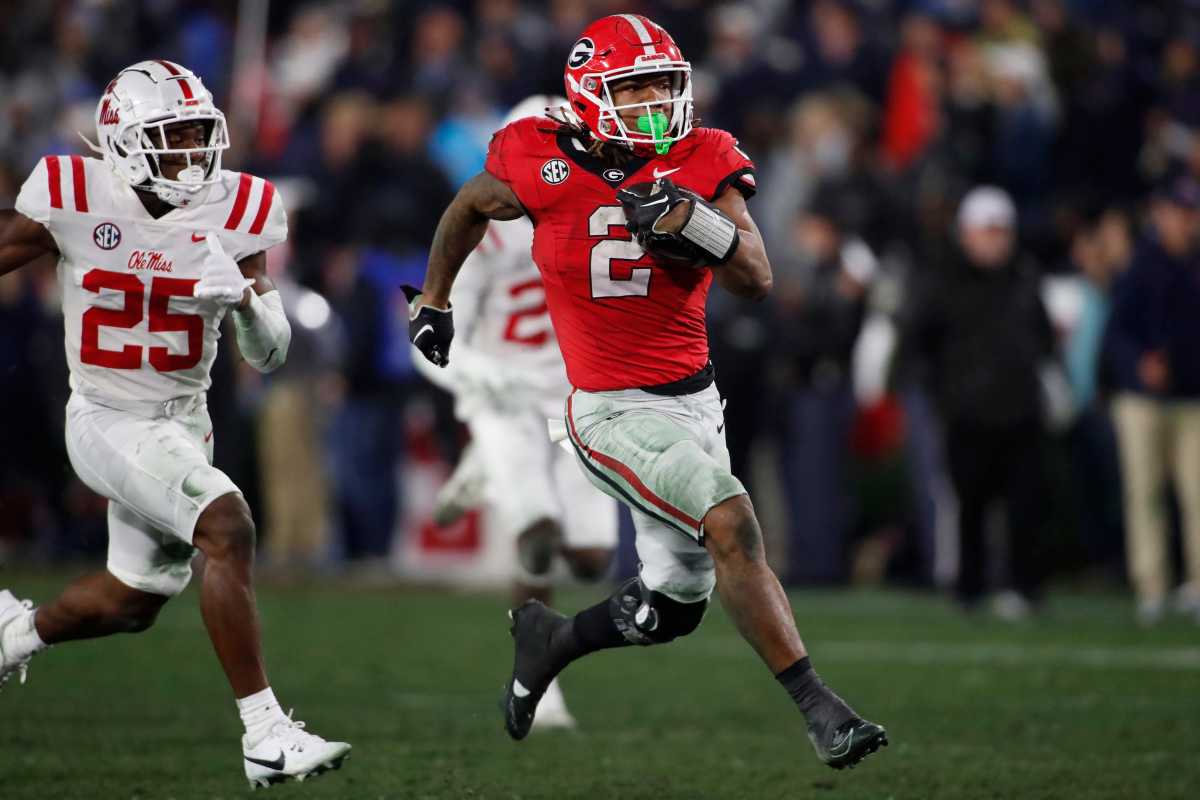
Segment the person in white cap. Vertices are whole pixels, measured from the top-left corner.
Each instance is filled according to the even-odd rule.
[[[1038,593],[1040,577],[1036,552],[1044,493],[1041,469],[1043,396],[1040,373],[1054,358],[1054,335],[1040,296],[1037,269],[1017,248],[1017,213],[1009,194],[996,187],[980,186],[967,193],[958,209],[955,243],[948,263],[932,267],[913,295],[902,339],[902,351],[926,368],[927,384],[944,422],[949,473],[959,501],[960,554],[956,595],[965,609],[975,609],[984,597],[986,568],[985,519],[992,502],[1002,501],[1007,511],[1011,587],[995,596],[995,612],[1006,619],[1026,615]]]

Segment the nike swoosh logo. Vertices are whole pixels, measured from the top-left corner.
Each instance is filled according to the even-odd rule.
[[[246,761],[262,766],[269,769],[281,771],[285,765],[285,756],[282,749],[278,758],[270,761],[243,756]]]
[[[527,697],[532,693],[528,689],[521,684],[520,681],[515,678],[513,680],[513,693],[516,697],[521,698]]]
[[[661,178],[674,173],[682,169],[678,167],[672,169],[659,171],[661,170],[655,169],[653,171],[653,177],[656,179],[661,179]]]
[[[208,236],[197,236],[194,232],[191,236],[191,242],[196,243],[201,242],[206,240]]]
[[[657,200],[643,203],[643,207],[651,206],[666,202],[669,199],[665,196]]]
[[[830,758],[836,758],[846,755],[850,750],[852,742],[854,738],[855,729],[852,729],[845,734],[843,740],[840,742],[835,741],[831,747],[829,752]]]
[[[724,421],[722,423],[718,425],[717,430],[718,434],[722,432],[725,426],[725,425]]]
[[[210,430],[204,437],[203,441],[207,443],[209,441],[210,441],[213,435],[214,431]]]
[[[264,365],[269,364],[274,356],[278,350],[278,347],[273,348],[263,360],[262,363]]]
[[[427,332],[433,331],[432,325],[427,324],[422,327],[412,339],[414,346],[421,336]]]

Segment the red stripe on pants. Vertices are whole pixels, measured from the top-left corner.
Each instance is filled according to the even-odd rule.
[[[647,487],[629,467],[611,456],[597,451],[585,445],[576,431],[573,418],[573,390],[567,401],[567,418],[572,436],[582,447],[589,457],[618,474],[627,482],[646,500],[659,509],[694,529],[699,529],[700,522],[660,497]]]

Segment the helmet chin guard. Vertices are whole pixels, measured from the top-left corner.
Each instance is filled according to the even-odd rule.
[[[587,28],[573,46],[568,58],[564,78],[570,108],[597,139],[621,144],[642,154],[665,153],[671,144],[685,138],[692,131],[693,105],[690,63],[684,59],[677,45],[667,31],[644,16],[631,14],[618,14],[599,19]],[[671,96],[666,100],[616,105],[611,86],[624,78],[665,75],[671,78]],[[622,112],[636,112],[639,124],[630,127],[623,118]]]
[[[137,63],[121,71],[107,86],[97,108],[96,125],[98,144],[85,140],[135,190],[152,192],[165,203],[182,208],[202,202],[210,186],[220,181],[221,153],[230,147],[225,118],[198,77],[188,69],[169,61],[151,60]],[[174,148],[169,146],[167,128],[178,123],[195,123],[205,127],[204,145],[198,147]],[[173,180],[163,174],[163,157],[185,159],[185,164]]]

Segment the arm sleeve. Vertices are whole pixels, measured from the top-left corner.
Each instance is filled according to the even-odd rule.
[[[46,157],[39,161],[30,175],[21,187],[14,206],[16,210],[25,216],[47,226],[50,219],[50,186]]]

